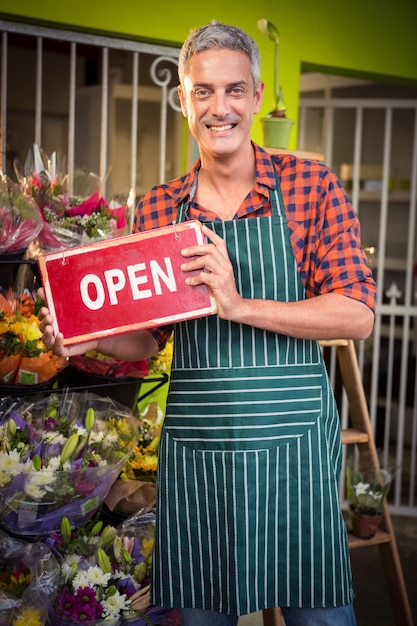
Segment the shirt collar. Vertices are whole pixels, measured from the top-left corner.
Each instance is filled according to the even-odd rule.
[[[253,142],[252,143],[255,152],[256,170],[255,190],[259,193],[269,197],[269,190],[276,189],[276,183],[274,167],[271,156],[262,148]],[[166,190],[172,197],[177,205],[194,195],[198,174],[201,164],[200,158],[194,164],[190,171],[185,175],[177,180],[177,184],[173,186],[167,186]]]

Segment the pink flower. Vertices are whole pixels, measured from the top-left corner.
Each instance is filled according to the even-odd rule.
[[[78,205],[74,207],[68,208],[66,212],[68,216],[85,215],[90,215],[94,212],[106,207],[107,205],[106,201],[100,197],[98,192],[95,192],[94,194],[84,201]]]

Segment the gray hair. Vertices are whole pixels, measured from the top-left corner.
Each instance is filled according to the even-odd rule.
[[[242,51],[250,59],[251,71],[255,90],[260,80],[260,54],[259,49],[255,41],[242,30],[236,27],[224,24],[213,19],[210,23],[198,29],[191,29],[188,37],[181,48],[178,65],[178,74],[181,85],[183,85],[187,63],[194,54],[215,48],[234,50]]]

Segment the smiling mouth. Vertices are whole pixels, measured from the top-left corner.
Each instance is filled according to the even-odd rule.
[[[227,131],[230,130],[236,126],[236,124],[226,124],[219,126],[215,126],[207,125],[208,130],[212,131],[217,132]]]

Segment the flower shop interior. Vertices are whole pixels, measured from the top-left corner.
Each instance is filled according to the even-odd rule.
[[[118,236],[129,234],[137,200],[154,185],[184,173],[198,157],[176,94],[178,52],[190,29],[215,19],[244,28],[259,44],[265,92],[261,113],[254,121],[251,139],[267,148],[259,119],[271,109],[273,74],[272,45],[256,25],[264,17],[280,27],[281,77],[288,116],[295,121],[286,150],[324,161],[338,174],[360,219],[362,238],[378,287],[377,314],[372,337],[354,344],[356,383],[371,440],[378,454],[378,488],[383,487],[383,512],[392,524],[387,540],[360,539],[351,550],[358,626],[409,626],[417,622],[416,568],[417,560],[417,44],[415,36],[417,5],[413,0],[402,0],[397,7],[381,0],[376,14],[374,3],[352,2],[342,6],[323,0],[320,11],[307,0],[279,5],[263,0],[236,13],[233,4],[214,0],[207,6],[192,5],[186,0],[143,6],[128,0],[116,6],[107,0],[60,4],[47,0],[30,3],[2,0],[0,11],[1,48],[0,141],[0,624],[80,624],[69,585],[59,587],[59,561],[65,557],[68,579],[86,585],[89,580],[74,572],[79,561],[95,553],[100,574],[101,604],[88,597],[91,614],[85,616],[86,624],[117,624],[135,608],[131,623],[179,626],[178,613],[149,605],[149,586],[159,435],[163,422],[174,339],[151,360],[127,364],[95,352],[65,360],[55,356],[40,341],[37,290],[49,275],[44,253],[63,268],[56,290],[66,284],[65,265],[71,248],[97,242],[97,254]],[[357,444],[346,444],[339,492],[348,527],[351,496],[368,499],[367,479],[349,466]],[[351,425],[353,404],[340,368],[338,346],[322,346],[338,403],[343,429]],[[239,618],[239,626],[284,626],[279,611],[264,611]],[[395,572],[387,576],[386,544],[395,545]],[[113,560],[127,575],[120,580],[111,576]],[[42,585],[56,598],[53,608],[45,600]],[[77,482],[70,466],[77,464]]]

